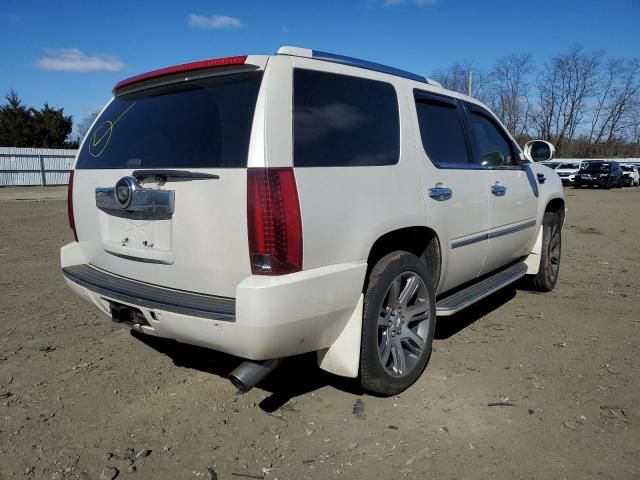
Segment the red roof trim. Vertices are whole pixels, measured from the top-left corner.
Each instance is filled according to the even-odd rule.
[[[245,63],[247,56],[234,56],[230,57],[193,62],[164,68],[155,70],[134,76],[121,81],[114,86],[114,91],[118,90],[124,87],[149,79],[177,73],[200,70],[226,66],[241,65]]]

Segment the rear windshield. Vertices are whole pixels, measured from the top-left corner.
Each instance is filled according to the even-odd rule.
[[[246,167],[252,121],[262,73],[252,72],[200,79],[148,89],[115,98],[103,113],[88,134],[81,150],[76,168],[83,169],[154,168],[231,168]]]

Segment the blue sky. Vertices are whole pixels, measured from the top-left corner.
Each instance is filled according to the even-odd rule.
[[[299,1],[131,0],[127,1],[47,0],[1,0],[0,5],[0,50],[3,67],[0,71],[0,96],[13,87],[28,105],[41,106],[45,101],[56,107],[62,107],[78,121],[108,100],[113,85],[123,78],[156,68],[195,60],[248,53],[272,54],[280,45],[295,45],[358,57],[423,74],[448,67],[453,61],[471,60],[481,67],[488,67],[496,58],[512,52],[531,52],[538,64],[555,54],[577,45],[602,50],[610,57],[623,58],[640,57],[640,0],[538,0],[534,2],[507,0],[347,0]]]

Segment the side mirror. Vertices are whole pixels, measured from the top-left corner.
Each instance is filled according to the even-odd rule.
[[[524,149],[524,155],[527,160],[535,162],[540,162],[552,160],[555,154],[555,147],[549,142],[541,140],[534,140],[526,143]]]

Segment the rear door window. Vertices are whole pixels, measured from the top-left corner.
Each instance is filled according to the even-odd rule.
[[[416,92],[416,106],[421,137],[424,148],[430,160],[439,167],[455,166],[470,167],[470,159],[464,127],[457,103],[454,99],[438,95]]]
[[[294,69],[294,166],[299,167],[363,166],[395,165],[399,160],[400,140],[399,114],[397,97],[393,85],[384,82],[337,74],[303,69]]]
[[[154,168],[231,168],[246,167],[253,115],[262,76],[261,71],[218,76],[161,86],[116,97],[102,114],[88,134],[81,150],[76,168],[83,169]]]

